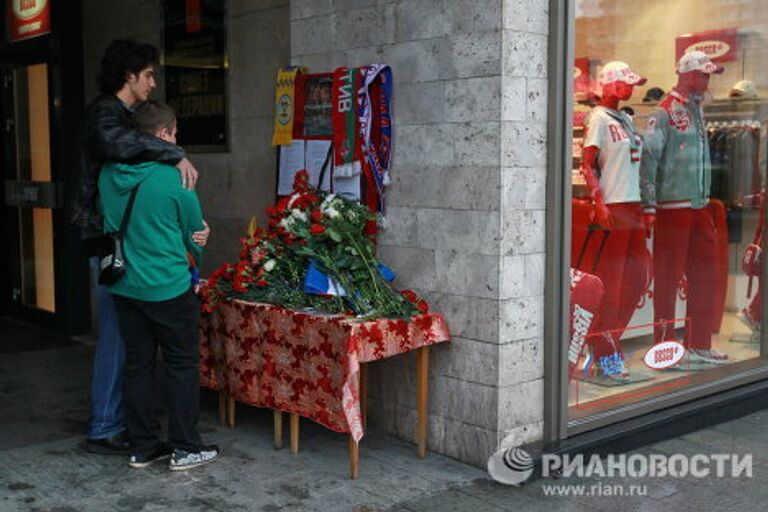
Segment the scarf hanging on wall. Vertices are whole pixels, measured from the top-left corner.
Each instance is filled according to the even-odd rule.
[[[332,114],[333,128],[334,163],[334,177],[346,178],[361,174],[362,147],[361,146],[358,113],[356,97],[360,82],[360,68],[339,67],[334,71],[333,86],[333,110]]]
[[[385,187],[390,183],[389,170],[392,148],[392,124],[391,111],[392,89],[392,71],[390,66],[383,64],[375,64],[361,68],[362,84],[358,91],[359,118],[363,157],[363,194],[365,202],[372,211],[385,212]]]
[[[294,110],[295,94],[295,81],[299,73],[306,73],[306,68],[294,67],[278,70],[276,82],[275,103],[275,113],[274,132],[272,142],[272,146],[291,144],[293,139]]]

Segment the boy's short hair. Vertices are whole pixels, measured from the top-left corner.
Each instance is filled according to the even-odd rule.
[[[150,100],[140,105],[135,111],[133,118],[134,126],[138,131],[154,135],[164,127],[171,132],[176,124],[176,117],[174,109],[166,104]]]
[[[157,48],[149,44],[137,42],[131,39],[120,39],[112,42],[103,55],[98,80],[99,88],[103,94],[114,94],[122,88],[126,81],[128,73],[138,75],[141,71],[151,66],[156,66],[159,61],[159,54]]]

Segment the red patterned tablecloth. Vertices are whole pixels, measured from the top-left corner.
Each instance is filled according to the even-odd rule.
[[[242,403],[298,414],[337,432],[350,432],[357,442],[363,437],[359,399],[358,365],[449,340],[450,334],[442,315],[432,313],[416,316],[410,321],[386,319],[371,321],[361,321],[340,316],[326,316],[294,311],[277,306],[229,300],[201,320],[201,384],[212,389],[223,390]]]

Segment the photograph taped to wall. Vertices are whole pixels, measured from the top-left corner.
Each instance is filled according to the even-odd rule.
[[[294,133],[294,139],[331,139],[333,135],[332,116],[332,96],[333,74],[329,73],[322,74],[301,74],[296,77],[296,91]]]

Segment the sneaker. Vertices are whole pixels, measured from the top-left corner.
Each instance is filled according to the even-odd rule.
[[[749,315],[747,307],[736,313],[736,317],[745,325],[751,330],[754,331],[759,329],[761,325],[760,322],[754,321],[751,315]]]
[[[691,362],[700,362],[717,365],[728,364],[728,355],[722,353],[713,349],[697,349],[689,348],[688,350]]]
[[[138,469],[146,467],[155,462],[161,460],[171,457],[172,450],[167,444],[161,444],[153,451],[148,454],[141,455],[137,454],[132,454],[129,458],[129,466],[132,468]]]
[[[169,469],[173,471],[183,471],[212,462],[218,458],[220,454],[219,448],[214,445],[202,447],[199,451],[188,451],[174,448],[169,465]]]
[[[126,455],[130,453],[130,448],[127,433],[124,431],[119,434],[107,438],[93,439],[89,438],[81,443],[82,449],[90,453],[104,455]]]
[[[598,359],[598,364],[601,371],[601,378],[620,384],[628,383],[630,380],[630,376],[628,371],[622,354],[617,352],[609,356],[603,356]]]

